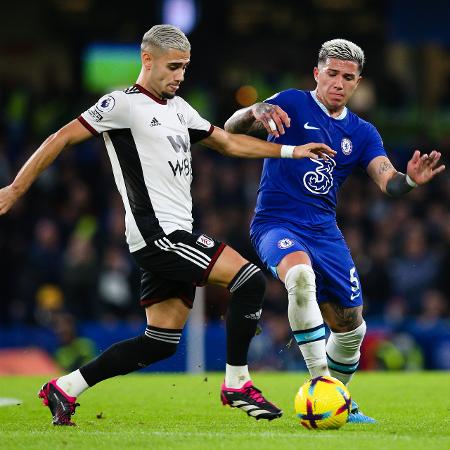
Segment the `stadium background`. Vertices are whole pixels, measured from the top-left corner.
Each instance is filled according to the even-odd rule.
[[[90,0],[14,1],[2,6],[0,42],[0,186],[7,185],[29,155],[51,133],[90,106],[106,91],[133,84],[137,75],[136,58],[142,34],[155,23],[171,22],[191,28],[192,61],[180,94],[213,123],[220,126],[238,107],[263,99],[284,88],[313,89],[312,71],[321,42],[336,37],[350,38],[363,47],[367,58],[363,81],[351,103],[351,109],[378,126],[390,156],[399,170],[403,170],[414,149],[440,149],[447,164],[450,147],[450,32],[446,19],[450,16],[450,4],[442,0],[425,5],[420,0],[402,1],[339,0],[271,1],[231,0],[220,2],[178,0],[127,2],[110,7],[110,2]],[[113,342],[142,332],[144,314],[137,305],[139,275],[129,256],[124,238],[123,212],[101,139],[94,139],[64,152],[8,214],[0,218],[0,374],[34,368],[30,358],[36,348],[44,350],[68,371]],[[369,328],[361,364],[363,369],[450,369],[449,281],[450,248],[450,176],[448,171],[430,184],[394,201],[381,194],[365,174],[357,172],[343,185],[337,218],[350,246],[361,277]],[[254,262],[260,264],[248,239],[248,227],[255,201],[261,162],[227,159],[196,145],[193,149],[195,227],[228,243]],[[281,370],[304,369],[298,349],[291,347],[284,288],[269,276],[261,334],[252,342],[251,367]],[[205,291],[205,367],[208,371],[224,369],[224,316],[229,293],[210,286]],[[158,370],[185,370],[187,349],[182,345],[177,357],[154,367]],[[117,67],[126,80],[120,83],[114,78]],[[98,64],[104,71],[96,75]]]

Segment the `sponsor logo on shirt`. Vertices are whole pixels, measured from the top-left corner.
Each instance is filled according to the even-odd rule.
[[[87,111],[88,113],[95,122],[100,122],[103,118],[103,117],[100,113],[96,108],[97,107],[92,107]]]
[[[305,187],[311,192],[315,194],[323,195],[328,193],[333,185],[333,177],[332,173],[336,164],[334,158],[329,158],[328,160],[318,159],[310,159],[313,163],[317,165],[313,171],[306,172],[303,178],[303,182]]]
[[[282,238],[284,239],[279,240],[277,244],[278,248],[282,249],[286,249],[291,247],[295,244],[294,243],[291,239],[287,238]]]
[[[154,116],[150,123],[151,128],[152,127],[161,125],[161,124]]]
[[[204,248],[212,248],[214,245],[214,240],[203,234],[199,236],[196,242],[198,245]]]
[[[341,147],[342,151],[345,155],[349,155],[352,151],[352,144],[351,140],[347,138],[343,138],[341,142]]]
[[[96,108],[100,111],[105,113],[110,111],[114,108],[115,104],[115,98],[110,95],[104,95],[98,102],[96,106]]]
[[[320,128],[310,125],[309,126],[309,122],[307,122],[304,124],[304,128],[310,130],[319,130]]]

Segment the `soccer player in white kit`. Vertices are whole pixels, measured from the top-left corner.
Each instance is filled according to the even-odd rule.
[[[232,135],[210,124],[176,93],[182,82],[190,59],[190,43],[179,29],[170,25],[156,25],[145,34],[141,46],[142,68],[135,85],[123,91],[115,91],[102,97],[96,104],[46,139],[24,165],[10,185],[0,190],[0,214],[5,214],[45,168],[49,166],[64,148],[83,141],[95,135],[102,135],[109,155],[116,183],[125,207],[126,237],[131,253],[141,268],[141,305],[145,307],[148,326],[142,335],[114,344],[95,359],[74,372],[48,382],[39,390],[39,396],[51,411],[54,425],[74,425],[71,419],[77,405],[76,398],[88,388],[103,380],[135,371],[174,354],[194,299],[195,285],[213,284],[229,288],[231,296],[227,317],[227,359],[225,379],[221,389],[222,404],[240,408],[250,416],[269,420],[282,416],[282,411],[264,398],[261,392],[252,384],[247,365],[247,351],[260,315],[265,287],[265,279],[260,270],[230,247],[206,235],[192,233],[192,203],[190,189],[192,178],[190,144],[200,142],[225,155],[246,158],[329,158],[336,153],[326,145],[312,143],[300,146],[284,146],[241,135]]]

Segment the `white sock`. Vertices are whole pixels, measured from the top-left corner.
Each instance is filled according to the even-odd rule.
[[[86,390],[89,386],[80,372],[80,370],[76,370],[67,375],[65,375],[57,379],[56,383],[58,387],[59,387],[68,395],[73,397],[77,397]]]
[[[248,365],[242,366],[233,366],[226,364],[225,382],[225,386],[229,388],[239,389],[247,382],[251,380],[248,369]]]
[[[322,316],[316,298],[316,292],[315,275],[313,270],[309,265],[303,264],[293,266],[289,269],[285,277],[285,285],[288,292],[288,316],[291,327],[312,379],[318,376],[326,376],[330,375],[327,363],[325,347],[325,330]]]
[[[360,356],[360,349],[366,330],[366,324],[364,320],[361,325],[352,331],[340,333],[331,332],[326,346],[326,350],[329,368],[331,376],[335,377],[346,385],[349,383],[358,367]]]

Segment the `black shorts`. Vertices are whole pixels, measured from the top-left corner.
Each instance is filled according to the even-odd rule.
[[[188,307],[192,308],[196,286],[201,286],[205,284],[212,268],[225,247],[225,244],[203,234],[192,234],[182,230],[178,230],[166,235],[162,235],[147,243],[146,247],[131,253],[141,268],[141,297],[140,304],[145,307],[170,298],[181,298]]]

